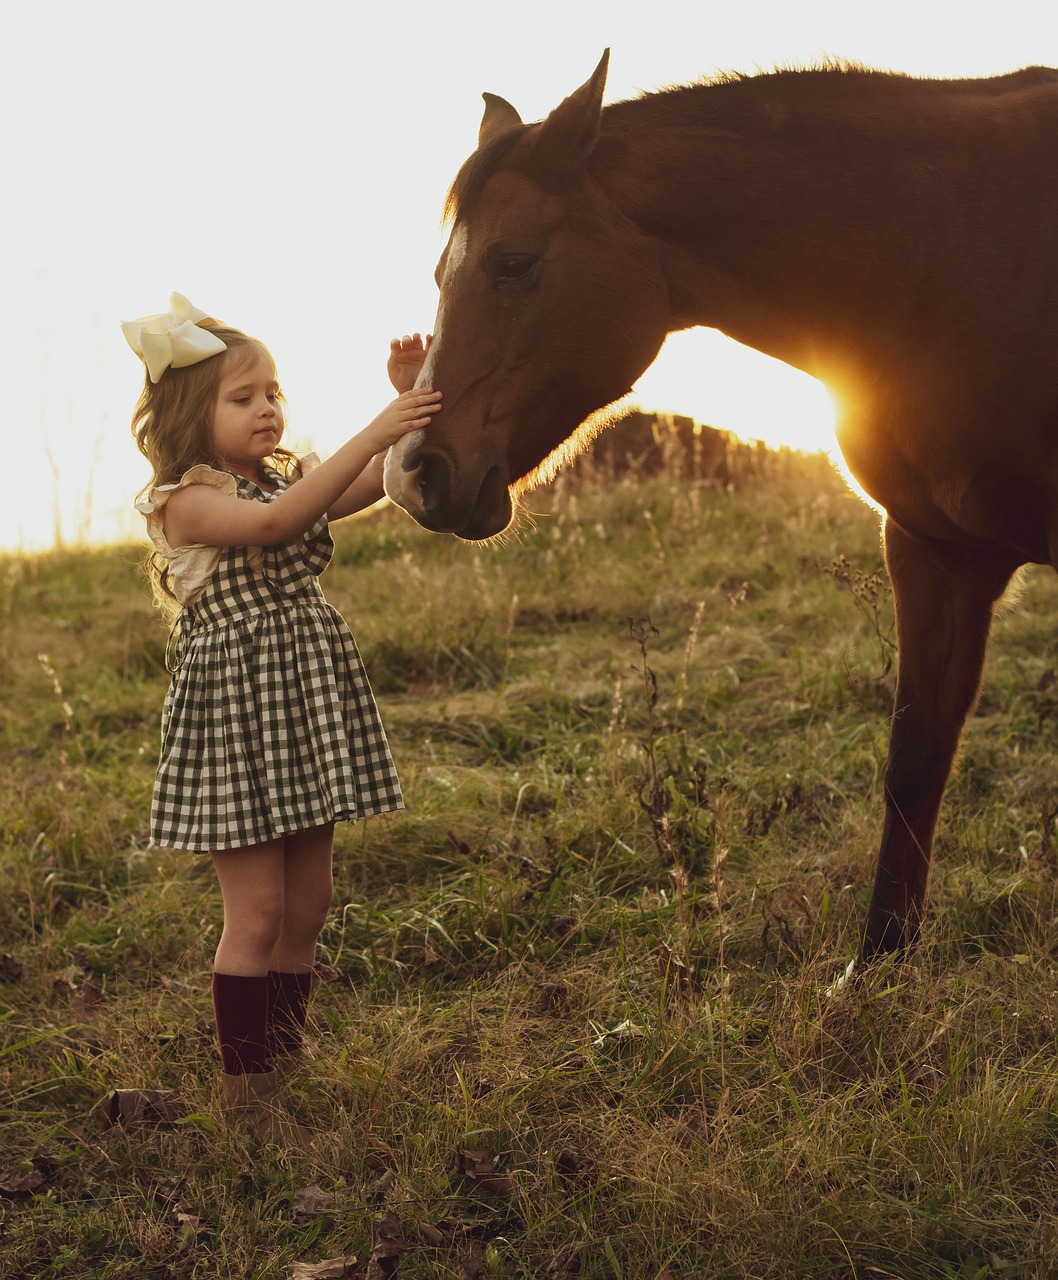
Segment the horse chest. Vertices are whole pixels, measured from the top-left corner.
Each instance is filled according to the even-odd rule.
[[[838,442],[852,475],[871,499],[908,532],[920,538],[969,547],[984,546],[1008,552],[1016,562],[1048,563],[1051,559],[1049,528],[1053,523],[1058,530],[1058,504],[1052,520],[1051,507],[1036,478],[1008,474],[996,460],[975,459],[972,450],[945,451],[937,458],[928,447],[904,447],[890,436],[885,438],[847,423],[837,429]]]

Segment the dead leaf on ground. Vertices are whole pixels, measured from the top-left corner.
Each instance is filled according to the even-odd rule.
[[[186,1229],[196,1236],[204,1233],[207,1229],[205,1222],[199,1215],[188,1213],[178,1209],[174,1209],[173,1216],[175,1223],[182,1229]]]
[[[432,1224],[425,1222],[417,1222],[416,1228],[420,1237],[425,1244],[436,1247],[446,1243],[446,1237],[443,1231]]]
[[[31,1161],[32,1169],[0,1176],[0,1198],[19,1199],[31,1197],[43,1189],[55,1174],[59,1167],[58,1161],[44,1149],[38,1149]]]
[[[323,984],[334,985],[351,988],[356,984],[353,976],[326,964],[319,964],[315,966],[314,972],[319,982]]]
[[[60,1166],[57,1159],[45,1149],[39,1148],[32,1158],[33,1167],[44,1175],[45,1179],[52,1178]]]
[[[405,1251],[405,1247],[398,1241],[386,1238],[379,1240],[374,1247],[367,1269],[366,1280],[385,1280],[396,1275],[402,1255]]]
[[[388,1170],[379,1177],[373,1184],[369,1192],[370,1197],[377,1203],[382,1204],[392,1189],[396,1179],[396,1175],[392,1170]]]
[[[399,1219],[392,1208],[385,1210],[381,1219],[378,1233],[379,1237],[394,1240],[399,1240],[401,1233],[401,1227]]]
[[[297,1189],[292,1198],[292,1208],[295,1218],[306,1221],[333,1210],[335,1203],[335,1195],[325,1191],[317,1185],[313,1184]]]
[[[390,1145],[380,1138],[370,1133],[365,1138],[364,1164],[368,1168],[378,1172],[396,1169],[398,1162],[396,1153]]]
[[[363,1272],[359,1270],[358,1264],[359,1260],[357,1254],[320,1261],[316,1263],[296,1262],[291,1265],[289,1280],[362,1280]]]
[[[180,1183],[173,1181],[162,1181],[155,1190],[155,1198],[165,1206],[169,1215],[178,1227],[189,1230],[195,1235],[203,1233],[207,1228],[202,1217],[192,1211],[191,1207],[183,1197]]]
[[[471,1182],[476,1190],[490,1196],[499,1197],[506,1197],[514,1195],[516,1191],[516,1184],[510,1176],[499,1169],[493,1159],[484,1151],[476,1149],[461,1149],[457,1153],[457,1171],[465,1179]]]
[[[43,1189],[47,1179],[38,1168],[30,1171],[6,1176],[0,1179],[0,1198],[9,1199],[22,1199],[31,1197]]]
[[[694,970],[668,947],[663,945],[658,955],[658,964],[659,972],[667,988],[688,992],[695,990],[699,984]]]
[[[174,1091],[153,1089],[115,1089],[110,1092],[97,1107],[105,1122],[111,1126],[148,1126],[174,1123],[186,1113],[186,1106]]]
[[[451,1243],[486,1237],[497,1228],[490,1215],[482,1217],[476,1214],[474,1217],[461,1220],[449,1218],[439,1219],[432,1223],[419,1222],[416,1225],[424,1241],[431,1244]]]
[[[366,1280],[385,1280],[396,1275],[401,1258],[407,1247],[401,1238],[400,1222],[392,1208],[383,1213],[379,1227],[376,1241],[367,1269]]]
[[[86,981],[82,985],[71,991],[68,997],[68,1002],[72,1012],[85,1019],[93,1017],[97,1013],[103,998],[103,994],[100,988],[90,981]]]
[[[485,1273],[485,1260],[483,1254],[476,1250],[461,1260],[458,1275],[458,1280],[480,1280]]]

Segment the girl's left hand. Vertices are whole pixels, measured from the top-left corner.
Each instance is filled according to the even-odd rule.
[[[400,393],[413,388],[432,340],[432,335],[428,334],[424,338],[418,333],[391,340],[387,371],[393,387]]]

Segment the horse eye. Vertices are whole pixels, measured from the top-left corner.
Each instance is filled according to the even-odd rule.
[[[498,258],[493,268],[491,283],[495,286],[525,281],[532,271],[538,260],[535,255],[522,253],[516,254],[505,254]]]

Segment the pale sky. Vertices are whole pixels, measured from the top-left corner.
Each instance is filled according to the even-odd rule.
[[[6,7],[0,96],[6,197],[0,283],[9,475],[0,507],[0,550],[51,546],[58,525],[67,542],[142,537],[131,503],[146,474],[127,426],[143,372],[120,334],[119,321],[167,309],[172,290],[270,345],[290,403],[291,443],[328,454],[392,398],[384,368],[390,336],[431,327],[437,303],[432,272],[441,244],[439,216],[447,185],[475,142],[484,89],[507,97],[527,121],[539,118],[591,74],[605,46],[612,48],[607,102],[726,70],[749,72],[837,57],[920,75],[988,75],[1039,63],[1058,66],[1058,13],[1034,0],[979,7],[957,0],[893,0],[884,6],[822,0],[711,3],[707,0],[536,0],[521,7],[476,0],[335,3],[331,0],[186,0],[178,5],[122,0],[56,0]],[[751,436],[821,448],[830,441],[829,400],[816,382],[699,329],[672,341],[638,388],[643,407],[681,413]]]

